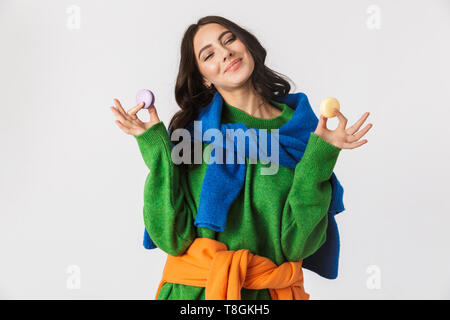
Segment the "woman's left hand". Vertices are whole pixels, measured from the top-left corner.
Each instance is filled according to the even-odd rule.
[[[359,147],[364,144],[367,143],[367,139],[360,141],[359,140],[374,126],[370,123],[361,130],[357,132],[361,126],[366,120],[370,113],[366,112],[357,122],[347,129],[345,128],[347,124],[347,119],[338,109],[334,109],[337,116],[339,120],[339,126],[334,130],[329,130],[326,125],[328,119],[322,115],[320,117],[319,122],[316,129],[314,133],[319,136],[326,141],[338,148],[343,149],[353,149]]]

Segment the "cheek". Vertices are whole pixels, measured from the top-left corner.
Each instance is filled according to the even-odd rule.
[[[212,75],[212,77],[217,74],[220,73],[220,68],[218,63],[215,63],[212,62],[204,64],[203,65],[201,68],[201,72],[205,75],[211,77]]]
[[[235,50],[240,53],[247,54],[245,55],[250,55],[250,53],[247,48],[244,44],[244,43],[240,41],[236,43],[236,46]]]
[[[241,43],[239,47],[236,51],[243,53],[240,55],[245,55],[247,60],[248,66],[252,69],[254,65],[254,61],[252,56],[250,52],[248,50],[246,46],[242,43]]]

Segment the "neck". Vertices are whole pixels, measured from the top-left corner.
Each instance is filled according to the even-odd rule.
[[[220,88],[217,89],[225,101],[229,104],[241,110],[254,117],[263,118],[271,118],[275,116],[278,110],[267,103],[264,100],[254,89],[249,80],[246,85],[232,90],[228,90]]]

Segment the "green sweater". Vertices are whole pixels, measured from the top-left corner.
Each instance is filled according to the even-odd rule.
[[[229,250],[247,249],[254,254],[266,257],[278,265],[286,261],[297,261],[313,254],[326,241],[327,214],[331,199],[331,184],[329,180],[341,149],[332,145],[311,132],[304,154],[294,169],[279,165],[278,172],[274,175],[261,175],[261,168],[271,166],[260,162],[253,164],[246,158],[246,173],[244,186],[229,210],[225,232],[216,232],[208,228],[195,227],[194,222],[199,205],[202,182],[208,165],[206,159],[189,172],[171,161],[172,143],[164,125],[161,120],[141,134],[135,137],[145,163],[150,171],[145,182],[144,191],[144,224],[151,238],[160,249],[171,255],[182,255],[197,236],[214,239],[226,244]],[[294,110],[282,103],[271,101],[272,105],[283,111],[279,116],[269,119],[255,118],[225,102],[222,111],[222,123],[244,123],[248,128],[277,129],[291,119]],[[157,299],[204,299],[205,288],[169,283],[164,283]],[[270,299],[269,289],[255,290],[242,288],[242,299]],[[203,142],[203,150],[209,145]]]

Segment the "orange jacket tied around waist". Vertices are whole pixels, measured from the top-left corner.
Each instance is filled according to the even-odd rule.
[[[184,255],[178,256],[168,255],[162,278],[157,291],[156,298],[165,282],[201,287],[205,287],[205,300],[241,300],[241,287],[252,289],[269,289],[272,300],[309,300],[309,295],[304,290],[303,283],[302,260],[295,262],[285,262],[278,267],[268,258],[256,255],[245,249],[234,251],[229,251],[224,243],[208,238],[196,238]]]

